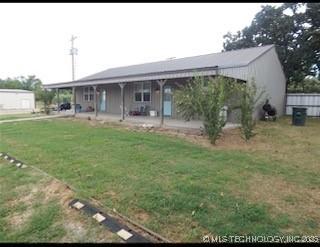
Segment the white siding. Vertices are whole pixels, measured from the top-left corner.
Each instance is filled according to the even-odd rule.
[[[20,110],[31,111],[35,109],[35,102],[34,93],[30,92],[10,92],[2,91],[4,92],[0,92],[0,111],[3,110]]]
[[[249,82],[253,76],[257,85],[261,89],[266,91],[257,107],[257,110],[254,117],[257,117],[259,113],[264,102],[263,101],[268,97],[270,101],[270,104],[276,107],[278,115],[280,116],[284,114],[285,104],[286,80],[285,76],[283,72],[282,67],[274,47],[258,58],[250,64],[249,63],[248,70],[247,79]]]
[[[248,75],[248,67],[246,66],[242,67],[238,67],[232,68],[221,69],[219,70],[219,74],[225,76],[238,79],[245,80],[246,82]]]

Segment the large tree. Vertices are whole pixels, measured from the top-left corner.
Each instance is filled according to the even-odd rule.
[[[289,83],[293,83],[297,84],[302,82],[307,75],[319,76],[320,64],[320,3],[309,3],[305,4],[293,3],[286,3],[278,7],[266,5],[262,7],[261,11],[256,14],[250,26],[246,27],[235,34],[228,32],[224,37],[224,41],[223,46],[225,51],[271,44],[275,44],[276,48],[286,76]]]

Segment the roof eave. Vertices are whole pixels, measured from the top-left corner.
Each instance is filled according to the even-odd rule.
[[[216,75],[219,68],[218,66],[213,66],[213,67],[197,69],[189,70],[173,71],[171,72],[159,73],[139,74],[135,75],[119,77],[105,78],[100,78],[85,80],[80,80],[68,82],[58,83],[43,85],[45,89],[64,88],[68,88],[78,86],[94,85],[105,84],[109,84],[123,82],[131,82],[149,80],[155,80],[170,79],[179,78],[190,77],[198,75],[202,76],[209,75]]]

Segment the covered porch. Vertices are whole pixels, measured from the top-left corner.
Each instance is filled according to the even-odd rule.
[[[151,124],[155,126],[163,126],[166,124],[171,126],[180,127],[182,122],[187,123],[182,126],[188,125],[191,128],[200,128],[202,122],[198,121],[185,122],[179,114],[175,105],[173,93],[178,87],[185,85],[187,78],[175,78],[177,79],[139,81],[114,83],[91,85],[82,85],[66,88],[55,88],[58,97],[58,105],[60,105],[59,92],[64,89],[72,90],[72,100],[71,104],[74,115],[78,117],[89,117],[99,120],[104,119],[109,120],[134,122]]]

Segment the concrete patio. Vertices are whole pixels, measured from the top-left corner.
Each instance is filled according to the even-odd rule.
[[[194,120],[188,121],[168,118],[164,117],[164,121],[163,128],[174,129],[200,129],[204,127],[201,121]],[[160,127],[160,123],[161,121],[160,117],[140,116],[126,116],[122,122],[139,126],[144,125],[156,127]],[[89,117],[93,119],[104,121],[115,122],[120,122],[121,116],[117,114],[113,114],[99,113],[96,118],[94,112],[82,112],[80,113],[76,113],[75,117],[79,118],[83,118],[85,119]],[[233,128],[239,127],[239,124],[231,123],[227,123],[224,129]]]

